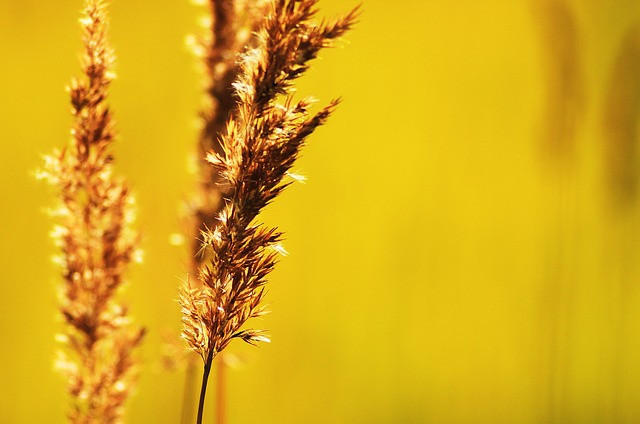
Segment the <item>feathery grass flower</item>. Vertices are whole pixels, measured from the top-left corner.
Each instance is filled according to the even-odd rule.
[[[144,331],[130,322],[128,311],[115,297],[123,281],[123,275],[128,264],[138,256],[138,234],[130,228],[133,217],[133,198],[128,187],[123,180],[113,176],[111,147],[115,136],[111,109],[105,103],[114,74],[111,69],[113,58],[112,51],[107,41],[107,20],[103,2],[99,0],[87,0],[83,17],[80,21],[83,29],[84,54],[81,61],[84,78],[72,81],[69,87],[74,121],[70,145],[46,159],[45,168],[39,175],[48,179],[57,190],[60,201],[57,215],[60,220],[52,235],[62,252],[59,258],[64,283],[61,287],[59,298],[60,309],[65,322],[64,333],[56,338],[68,347],[58,355],[57,367],[68,377],[72,406],[68,414],[70,421],[78,424],[121,423],[124,404],[133,387],[136,373],[132,352],[142,339]]]

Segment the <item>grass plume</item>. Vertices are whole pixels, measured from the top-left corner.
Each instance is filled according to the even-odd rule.
[[[187,238],[190,242],[189,262],[191,275],[197,275],[199,267],[208,259],[202,253],[198,235],[216,225],[216,217],[222,207],[224,194],[220,189],[218,171],[206,161],[206,154],[210,151],[222,153],[220,138],[235,107],[232,83],[237,79],[240,69],[237,57],[250,46],[255,46],[256,37],[255,33],[266,11],[268,0],[205,0],[203,5],[207,6],[207,14],[201,21],[206,28],[202,35],[188,37],[188,43],[203,65],[205,98],[200,114],[202,126],[197,145],[197,183],[187,203]],[[216,408],[217,424],[225,423],[224,385],[224,360],[221,356],[217,365],[218,374],[217,387],[218,394]],[[187,368],[184,399],[190,399],[189,391],[191,390],[190,377],[195,375],[197,360],[189,360]],[[190,411],[189,405],[183,405],[183,411]]]
[[[220,189],[220,179],[216,168],[210,166],[206,159],[207,153],[211,151],[222,153],[220,138],[225,129],[227,121],[234,110],[236,102],[232,85],[239,75],[240,69],[237,57],[250,46],[254,46],[256,40],[255,33],[267,9],[268,0],[207,0],[208,14],[204,21],[207,27],[206,31],[203,35],[190,37],[189,42],[195,54],[201,59],[205,72],[205,101],[200,113],[202,127],[197,147],[198,167],[197,188],[191,197],[188,207],[192,222],[190,231],[191,247],[191,273],[196,276],[199,267],[206,258],[200,254],[199,233],[216,226],[216,217],[222,207],[224,194]]]
[[[291,93],[294,81],[304,73],[321,49],[329,46],[352,27],[357,17],[357,9],[332,22],[317,24],[312,21],[316,11],[317,0],[275,0],[257,32],[257,47],[248,49],[241,57],[238,76],[233,85],[238,105],[227,121],[221,137],[221,153],[212,148],[205,157],[221,180],[218,184],[225,195],[224,205],[216,217],[217,222],[202,231],[200,243],[207,259],[199,268],[199,286],[184,285],[179,295],[183,314],[183,335],[191,349],[198,353],[205,362],[198,415],[198,424],[202,419],[204,398],[212,360],[235,338],[253,344],[269,341],[263,330],[244,329],[245,322],[266,313],[262,306],[268,274],[274,269],[280,249],[281,233],[275,228],[269,228],[256,222],[257,215],[292,182],[285,180],[308,136],[328,119],[338,103],[336,99],[313,115],[310,110],[313,101],[308,98],[295,102]]]
[[[63,279],[59,299],[59,306],[65,323],[64,332],[58,337],[67,347],[60,354],[57,364],[68,378],[72,403],[68,416],[73,424],[122,423],[123,407],[132,390],[136,376],[133,350],[142,341],[144,330],[131,323],[127,308],[115,298],[127,266],[139,253],[137,248],[139,236],[131,227],[133,216],[133,199],[126,183],[112,174],[113,157],[111,150],[115,136],[112,113],[106,102],[113,75],[112,71],[113,55],[107,40],[107,20],[104,3],[99,0],[87,0],[81,23],[83,31],[84,52],[81,61],[83,78],[72,81],[69,88],[74,121],[71,144],[48,158],[42,175],[57,189],[60,201],[58,212],[60,223],[52,234],[62,252],[59,258]]]

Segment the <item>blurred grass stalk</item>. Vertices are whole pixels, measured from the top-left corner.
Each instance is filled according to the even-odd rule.
[[[543,278],[538,321],[543,324],[543,340],[546,340],[538,368],[547,372],[540,382],[541,404],[539,421],[551,424],[566,423],[570,417],[567,408],[568,374],[571,363],[571,339],[573,323],[575,289],[578,265],[575,239],[580,221],[576,187],[577,157],[579,149],[577,134],[584,108],[584,93],[579,34],[574,11],[566,0],[532,0],[532,8],[538,25],[543,55],[546,59],[545,73],[547,86],[544,107],[540,149],[542,165],[552,189],[549,203],[558,207],[552,213],[548,240],[545,247],[547,266]]]
[[[65,322],[64,333],[57,338],[68,348],[59,352],[58,368],[68,379],[71,407],[68,413],[69,421],[76,424],[106,424],[121,422],[125,403],[135,386],[137,363],[132,354],[143,338],[144,330],[132,324],[127,309],[115,296],[122,285],[124,273],[131,262],[141,257],[138,250],[139,234],[131,228],[134,217],[133,198],[125,181],[112,175],[113,156],[111,150],[115,135],[112,112],[106,102],[114,75],[112,71],[113,54],[107,39],[107,17],[102,0],[86,0],[84,14],[80,20],[83,31],[84,54],[81,59],[83,78],[71,82],[69,89],[74,120],[71,144],[48,158],[45,169],[40,176],[46,179],[57,189],[60,201],[55,213],[61,221],[52,234],[62,253],[59,261],[64,282],[60,290],[59,307]]]
[[[638,360],[630,353],[629,337],[637,333],[628,325],[632,322],[631,308],[640,274],[637,259],[640,252],[638,234],[638,182],[640,161],[638,143],[638,132],[640,121],[640,25],[637,21],[624,32],[614,57],[606,87],[602,123],[603,149],[606,197],[605,213],[606,225],[605,250],[608,254],[605,263],[610,281],[610,334],[607,340],[613,360],[609,368],[611,372],[611,414],[607,417],[614,422],[637,422],[640,417],[631,406],[637,403],[640,392],[637,388],[637,382],[630,381],[629,371]]]

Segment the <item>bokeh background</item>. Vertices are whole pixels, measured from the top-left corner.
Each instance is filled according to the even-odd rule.
[[[265,213],[264,220],[287,231],[286,247],[291,253],[273,273],[268,299],[274,312],[263,320],[274,342],[258,349],[236,344],[229,348],[237,363],[228,372],[228,423],[640,423],[640,290],[638,198],[638,119],[640,115],[640,8],[634,0],[410,0],[398,2],[366,0],[361,22],[339,47],[325,52],[298,88],[325,101],[340,94],[346,99],[329,124],[314,135],[297,169],[309,177],[307,184],[293,186]],[[42,155],[67,142],[71,123],[65,85],[78,72],[79,32],[77,21],[82,0],[0,0],[0,423],[65,423],[65,382],[53,370],[54,336],[61,328],[56,312],[57,270],[50,260],[55,251],[48,235],[53,223],[42,211],[54,202],[53,192],[32,177]],[[177,287],[187,270],[186,248],[169,244],[170,235],[180,230],[180,203],[193,184],[187,161],[195,146],[201,81],[195,61],[183,42],[204,12],[187,1],[113,0],[111,33],[118,59],[111,100],[118,119],[117,170],[133,184],[139,203],[139,223],[144,232],[145,263],[132,269],[124,297],[150,333],[140,354],[144,362],[138,391],[128,406],[128,423],[180,423],[185,372],[164,370],[161,364],[164,343],[180,330]],[[330,17],[355,5],[355,1],[321,0],[322,14]],[[212,414],[214,388],[207,413]]]

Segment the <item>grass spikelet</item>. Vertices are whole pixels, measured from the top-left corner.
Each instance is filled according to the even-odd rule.
[[[358,14],[357,9],[332,22],[317,24],[312,21],[316,11],[317,0],[276,0],[271,6],[257,33],[257,45],[244,53],[239,64],[240,70],[234,85],[237,107],[228,119],[221,140],[221,152],[212,150],[205,156],[225,187],[225,204],[217,215],[217,224],[204,229],[201,239],[207,259],[199,268],[200,286],[183,285],[180,295],[184,326],[183,337],[191,348],[204,359],[204,371],[198,415],[198,424],[202,419],[204,398],[212,360],[235,338],[253,344],[268,341],[263,331],[243,328],[247,320],[265,314],[262,305],[267,279],[283,249],[278,245],[283,235],[275,228],[269,228],[256,222],[257,215],[291,183],[283,180],[294,164],[307,138],[319,126],[325,123],[340,101],[334,100],[315,114],[310,113],[311,99],[293,101],[292,90],[294,81],[303,74],[321,49],[329,46],[352,27]]]
[[[132,353],[143,337],[144,331],[130,322],[128,309],[116,300],[116,294],[123,281],[123,275],[128,264],[138,256],[138,234],[129,227],[133,216],[133,199],[127,185],[120,179],[113,176],[111,147],[115,136],[111,111],[105,103],[114,74],[111,69],[113,57],[106,35],[107,19],[103,2],[96,0],[87,0],[84,15],[80,21],[83,31],[84,52],[81,61],[83,78],[72,81],[69,90],[74,121],[71,144],[46,160],[45,169],[40,175],[47,177],[57,190],[60,200],[59,214],[60,224],[55,227],[52,235],[61,249],[60,262],[63,280],[59,296],[59,306],[65,323],[64,332],[55,338],[66,346],[56,361],[57,368],[68,378],[72,404],[68,415],[70,422],[79,424],[118,423],[122,421],[124,403],[132,391],[136,374]]]

